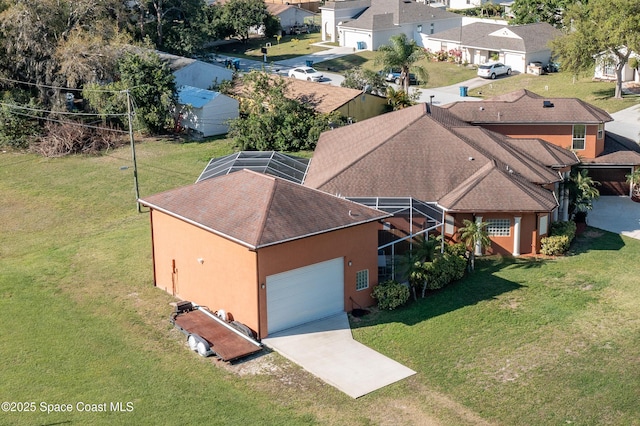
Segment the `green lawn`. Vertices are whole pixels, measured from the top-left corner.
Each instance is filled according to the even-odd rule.
[[[263,61],[262,47],[266,47],[268,42],[272,45],[267,49],[268,53],[267,58],[268,62],[276,62],[320,51],[327,50],[327,48],[312,45],[321,41],[321,35],[318,31],[310,34],[290,35],[282,36],[279,41],[275,38],[251,38],[246,43],[236,42],[226,44],[222,44],[209,49],[213,53],[221,54],[240,57],[252,60]]]
[[[336,425],[419,424],[536,424],[640,425],[640,285],[640,241],[592,230],[576,242],[570,257],[545,260],[494,258],[479,260],[477,272],[453,285],[395,312],[375,312],[353,324],[355,338],[417,371],[416,375],[354,401],[274,353],[231,367],[188,351],[183,336],[168,324],[171,296],[152,287],[151,241],[148,214],[136,212],[132,174],[129,148],[125,147],[94,158],[78,156],[48,160],[26,153],[0,152],[0,305],[2,326],[0,334],[0,401],[36,402],[36,412],[1,412],[0,424],[146,424],[207,423],[231,425],[329,424]],[[229,140],[185,144],[154,140],[136,144],[141,196],[194,182],[209,158],[232,152]],[[77,404],[132,403],[133,412],[77,412]],[[40,404],[73,404],[73,412],[45,414]]]

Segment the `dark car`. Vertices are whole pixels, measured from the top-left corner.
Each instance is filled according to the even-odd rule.
[[[393,69],[379,71],[384,77],[387,82],[393,82],[398,85],[401,84],[401,69],[392,68]],[[417,80],[416,75],[410,72],[409,77],[409,85],[417,85]]]

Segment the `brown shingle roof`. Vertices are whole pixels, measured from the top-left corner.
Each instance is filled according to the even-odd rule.
[[[415,106],[380,116],[322,134],[310,164],[304,184],[327,192],[352,197],[411,197],[424,201],[439,201],[457,188],[493,160],[506,165],[516,173],[508,175],[515,178],[518,174],[530,182],[545,183],[560,181],[560,176],[530,155],[507,142],[505,136],[462,122],[446,110],[424,104]],[[517,200],[520,194],[514,193],[499,194],[489,188],[485,197],[509,197]],[[510,185],[509,191],[530,191],[521,185]]]
[[[585,164],[593,164],[608,165],[623,166],[640,165],[640,146],[635,142],[622,136],[605,132],[605,142],[603,151],[596,159],[582,159],[581,162]]]
[[[455,102],[444,107],[464,121],[473,124],[496,124],[500,123],[509,124],[566,124],[575,123],[594,124],[612,121],[612,117],[605,111],[576,98],[546,98],[524,89],[504,95],[477,102]],[[545,100],[551,103],[550,107],[544,107]]]
[[[390,216],[383,212],[281,179],[246,170],[237,172],[146,197],[140,201],[145,205],[186,221],[251,248],[257,248],[306,237],[381,219]]]
[[[439,202],[442,207],[458,212],[500,212],[504,211],[513,212],[525,212],[550,211],[558,205],[553,193],[529,182],[514,173],[510,172],[506,165],[493,161],[489,162],[474,174],[460,184],[460,186],[443,197]]]
[[[273,82],[277,80],[286,80],[286,86],[284,93],[285,97],[299,101],[320,113],[329,113],[334,111],[361,95],[362,91],[354,89],[320,83],[304,81],[292,78],[287,79],[274,75],[269,75]],[[248,98],[251,97],[250,87],[238,80],[235,84],[233,90],[236,95]],[[376,96],[368,94],[366,96]]]
[[[520,151],[526,153],[548,167],[557,168],[562,168],[578,164],[580,161],[575,153],[569,150],[550,143],[538,138],[532,139],[506,138],[505,141],[515,147]]]

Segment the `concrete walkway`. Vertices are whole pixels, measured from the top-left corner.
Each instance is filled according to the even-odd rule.
[[[356,341],[352,337],[346,312],[335,316],[299,326],[267,337],[262,339],[262,343],[299,365],[309,372],[353,398],[357,398],[415,374],[416,372]]]
[[[633,238],[640,239],[640,203],[632,201],[629,197],[617,196],[603,196],[593,202],[593,210],[587,214],[587,225]]]

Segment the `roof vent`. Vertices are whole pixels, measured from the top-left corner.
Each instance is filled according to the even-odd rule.
[[[483,111],[484,109],[483,105],[482,107],[481,105],[479,108],[480,111]]]
[[[543,108],[553,108],[554,106],[554,105],[551,101],[545,100],[543,102]]]

